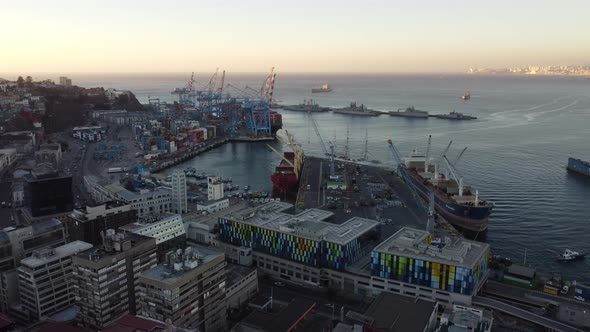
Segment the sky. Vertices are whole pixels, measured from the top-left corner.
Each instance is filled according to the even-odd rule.
[[[238,0],[211,1],[201,0],[174,1],[130,0],[73,1],[67,0],[32,0],[26,1],[0,0],[0,73],[30,73],[116,73],[213,71],[218,67],[234,72],[264,72],[274,66],[281,72],[340,72],[353,73],[464,72],[471,67],[508,67],[534,65],[590,64],[590,0],[535,1],[523,0],[468,1],[446,0],[401,1],[387,0],[380,1]]]

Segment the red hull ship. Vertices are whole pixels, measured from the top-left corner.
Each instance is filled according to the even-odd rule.
[[[282,154],[272,147],[268,146],[278,155],[281,156],[281,160],[278,166],[276,166],[275,171],[271,176],[271,180],[273,183],[273,192],[278,193],[292,193],[298,190],[300,176],[303,164],[303,153],[301,147],[295,144],[292,136],[286,131],[288,141],[284,142],[293,150],[290,152],[285,152]]]

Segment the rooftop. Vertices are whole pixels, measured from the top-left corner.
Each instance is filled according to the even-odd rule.
[[[370,326],[384,331],[414,332],[420,332],[424,331],[436,307],[436,302],[402,295],[385,292],[381,292],[379,296],[372,303],[363,316],[372,319]]]
[[[168,263],[160,264],[153,268],[142,273],[140,277],[159,281],[168,284],[173,284],[179,280],[183,275],[200,266],[208,263],[219,257],[223,257],[225,255],[220,252],[204,246],[190,246],[183,250],[181,248],[176,252]]]
[[[444,245],[431,245],[431,235],[428,231],[404,227],[376,247],[373,251],[389,254],[440,263],[450,265],[470,268],[479,260],[481,256],[490,246],[484,243],[466,240],[462,238],[444,238]]]
[[[181,215],[172,213],[164,213],[160,215],[149,215],[142,217],[137,218],[140,221],[121,226],[121,229],[128,230],[126,231],[136,232],[152,226],[171,221],[175,222],[183,226],[183,223]]]
[[[93,247],[91,244],[81,241],[75,241],[56,248],[46,248],[39,250],[34,251],[32,256],[26,258],[21,261],[21,265],[23,265],[32,268],[47,264],[56,260],[62,259],[62,258],[74,255],[85,250],[87,250]]]
[[[359,217],[354,217],[341,224],[335,224],[324,221],[332,216],[332,212],[314,208],[306,210],[296,215],[294,215],[284,212],[293,205],[276,201],[256,207],[238,211],[227,215],[226,218],[242,222],[248,224],[272,230],[318,241],[324,240],[330,242],[340,244],[345,244],[378,226],[379,222]]]
[[[128,314],[119,318],[101,330],[104,332],[128,332],[147,331],[151,331],[159,329],[164,330],[167,328],[166,324],[162,322],[155,320],[131,315]]]
[[[118,255],[147,241],[156,241],[150,237],[128,232],[123,232],[115,233],[114,230],[107,230],[106,240],[103,246],[91,248],[75,255],[80,259],[96,262],[105,259]]]
[[[284,309],[278,312],[274,313],[259,311],[255,311],[242,320],[240,324],[257,327],[260,331],[279,332],[291,331],[299,322],[303,318],[316,306],[316,303],[310,300],[301,298],[295,298],[292,302],[287,305]]]
[[[244,266],[236,264],[226,264],[226,282],[228,287],[230,287],[237,282],[252,273],[256,268],[254,267]]]

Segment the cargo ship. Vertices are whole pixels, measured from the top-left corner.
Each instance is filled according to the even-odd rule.
[[[583,161],[583,160],[570,157],[568,160],[567,170],[583,175],[588,176],[590,176],[590,163],[586,161]]]
[[[275,135],[278,130],[282,129],[283,125],[282,120],[282,115],[279,113],[275,111],[271,111],[270,113],[271,121],[271,132],[273,136]]]
[[[359,107],[355,102],[351,102],[349,106],[348,107],[340,108],[335,108],[331,110],[335,113],[352,115],[369,116],[377,116],[381,114],[382,113],[366,108],[362,103]]]
[[[312,88],[312,93],[318,93],[327,92],[331,92],[332,90],[332,89],[328,84],[324,84],[319,88]]]
[[[275,167],[275,171],[271,176],[271,180],[273,184],[273,192],[283,194],[295,194],[298,190],[300,178],[304,160],[303,151],[301,147],[295,143],[293,137],[286,130],[287,140],[286,144],[290,147],[292,151],[287,151],[282,154],[270,145],[268,145],[271,150],[281,157],[280,163]]]
[[[416,109],[412,106],[411,106],[402,111],[402,109],[398,109],[397,111],[390,111],[388,115],[401,117],[416,118],[428,118],[429,115],[427,111],[418,110]]]
[[[446,220],[455,226],[469,231],[478,232],[484,232],[488,226],[488,220],[493,208],[493,203],[480,199],[478,191],[474,191],[471,187],[464,185],[462,177],[455,179],[456,171],[452,171],[453,176],[450,178],[446,175],[438,172],[439,167],[435,164],[431,164],[429,158],[417,150],[413,150],[409,157],[404,160],[400,171],[406,172],[418,194],[425,200],[429,200],[430,193],[434,194],[435,208]],[[450,170],[452,166],[449,161],[447,165]]]
[[[442,114],[434,115],[435,118],[453,120],[472,120],[477,119],[477,117],[466,115],[456,111],[454,110],[447,114]]]

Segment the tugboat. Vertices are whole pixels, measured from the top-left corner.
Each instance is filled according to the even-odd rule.
[[[465,91],[463,95],[462,97],[461,95],[461,99],[464,101],[466,101],[470,99],[471,97],[471,95],[469,91]]]
[[[566,262],[571,261],[579,260],[583,259],[586,255],[586,253],[580,253],[576,251],[568,249],[565,249],[563,253],[562,254],[558,256],[557,260]]]

